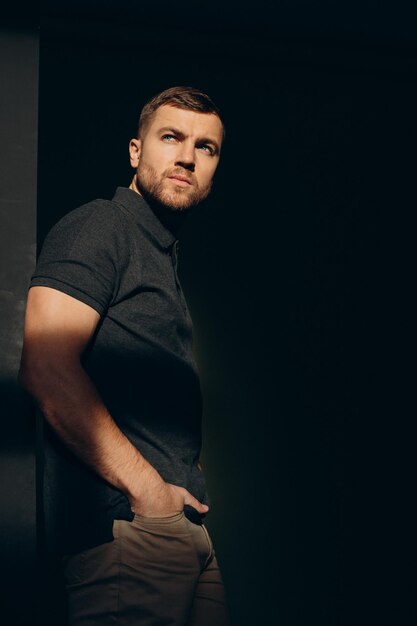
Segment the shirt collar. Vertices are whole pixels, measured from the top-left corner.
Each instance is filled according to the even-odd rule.
[[[134,217],[136,222],[154,237],[163,248],[169,248],[174,242],[176,238],[162,223],[155,214],[141,195],[130,189],[123,187],[117,187],[113,201],[121,205]]]

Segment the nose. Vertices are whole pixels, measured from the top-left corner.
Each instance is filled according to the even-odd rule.
[[[194,145],[184,140],[179,146],[179,147],[175,164],[193,172],[195,168],[195,158]]]

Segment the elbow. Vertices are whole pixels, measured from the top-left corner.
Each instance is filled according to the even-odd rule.
[[[46,390],[54,378],[56,370],[51,363],[37,355],[24,350],[23,352],[18,375],[19,386],[36,399],[38,403],[41,403]]]
[[[37,373],[38,369],[23,353],[18,374],[18,383],[21,388],[30,394],[36,396],[36,389],[39,383]]]

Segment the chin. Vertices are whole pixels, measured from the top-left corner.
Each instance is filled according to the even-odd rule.
[[[184,212],[199,204],[202,200],[201,194],[194,192],[190,193],[185,190],[179,190],[175,192],[169,191],[162,192],[154,195],[153,199],[170,211],[175,212]]]
[[[174,212],[179,212],[186,211],[198,203],[193,202],[191,198],[183,198],[179,199],[173,198],[167,197],[169,198],[162,198],[158,201],[168,209]]]
[[[211,189],[211,185],[203,191],[195,188],[192,189],[180,188],[174,190],[166,188],[163,182],[149,184],[148,181],[139,179],[138,187],[142,195],[151,203],[155,203],[174,213],[179,213],[187,211],[191,208],[201,203],[208,195]]]

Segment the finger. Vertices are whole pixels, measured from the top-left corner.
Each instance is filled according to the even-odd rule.
[[[210,508],[206,505],[201,503],[187,491],[185,489],[184,500],[184,504],[187,505],[191,506],[196,509],[199,513],[206,513],[209,509]]]

